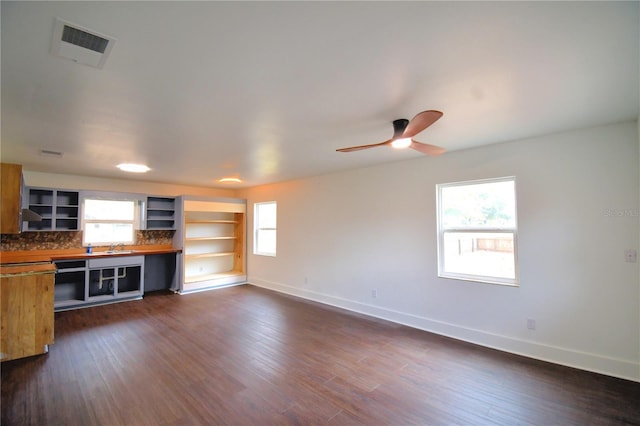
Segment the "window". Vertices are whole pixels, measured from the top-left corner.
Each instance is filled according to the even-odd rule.
[[[276,256],[276,227],[277,205],[275,201],[273,202],[256,203],[254,206],[254,254],[272,256]]]
[[[516,213],[515,178],[509,177],[487,180],[462,182],[437,185],[438,207],[438,248],[439,276],[467,280],[512,285],[517,285],[517,236]]]
[[[118,244],[132,244],[135,240],[135,230],[139,228],[139,202],[136,200],[125,200],[90,198],[85,198],[82,205],[83,237],[83,244],[103,245]]]

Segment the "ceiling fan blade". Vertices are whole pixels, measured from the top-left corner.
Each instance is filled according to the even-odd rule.
[[[344,148],[338,149],[335,151],[342,152],[349,152],[366,149],[389,144],[393,141],[392,140],[388,140],[386,141],[374,144],[359,146]]]
[[[443,148],[433,145],[427,144],[412,140],[412,142],[409,146],[410,148],[427,155],[433,156],[437,156],[443,154],[446,150]]]
[[[402,135],[403,138],[411,138],[424,130],[435,122],[443,116],[442,112],[434,110],[428,110],[419,113],[411,120],[404,131]]]

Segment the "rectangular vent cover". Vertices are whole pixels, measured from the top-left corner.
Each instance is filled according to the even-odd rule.
[[[98,36],[67,25],[64,25],[62,36],[62,41],[78,46],[103,54],[109,42],[109,40]]]
[[[91,66],[97,68],[103,68],[107,58],[116,40],[115,38],[97,32],[57,18],[55,23],[51,47],[51,53],[56,56],[72,60],[74,62]]]

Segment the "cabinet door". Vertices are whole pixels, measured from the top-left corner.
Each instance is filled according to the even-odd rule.
[[[21,217],[21,198],[22,176],[22,165],[3,163],[0,165],[1,171],[0,189],[1,195],[0,228],[0,234],[15,234],[20,233]]]

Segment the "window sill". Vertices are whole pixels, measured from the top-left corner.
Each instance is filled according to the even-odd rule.
[[[510,287],[520,287],[519,280],[514,280],[502,279],[491,277],[475,276],[459,274],[447,273],[439,273],[438,276],[440,278],[450,279],[464,281],[474,282],[482,284],[488,284],[505,286]]]

